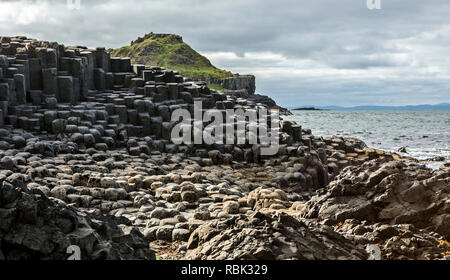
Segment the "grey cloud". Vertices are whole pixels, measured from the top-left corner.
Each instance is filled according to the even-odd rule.
[[[232,52],[236,57],[211,59],[217,66],[237,72],[258,73],[258,91],[272,96],[282,104],[309,104],[328,105],[387,104],[385,100],[398,104],[437,103],[450,101],[448,82],[450,63],[447,53],[450,37],[444,28],[449,26],[450,3],[446,0],[382,0],[382,10],[372,12],[366,8],[365,0],[281,0],[277,1],[237,0],[156,0],[150,1],[82,0],[81,10],[70,10],[65,6],[66,1],[38,0],[32,1],[0,0],[0,35],[24,35],[40,39],[61,42],[68,45],[78,45],[116,47],[126,45],[135,38],[151,31],[155,32],[180,34],[193,48],[203,53]],[[39,14],[33,14],[33,9],[15,13],[5,10],[12,3],[25,6],[26,2],[37,10],[46,8]],[[248,53],[271,53],[281,58],[277,60],[257,56],[249,57]],[[307,67],[324,69],[308,74]]]

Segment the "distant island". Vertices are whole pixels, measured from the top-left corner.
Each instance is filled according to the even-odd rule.
[[[321,109],[313,107],[299,107],[301,108],[291,109],[294,111],[321,111],[325,109]]]
[[[335,106],[307,106],[294,109],[288,107],[288,109],[295,111],[304,110],[325,110],[348,111],[358,111],[371,110],[375,110],[382,111],[380,110],[391,111],[450,111],[450,103],[439,103],[441,104],[431,105],[427,104],[421,105],[396,106],[373,106],[369,105],[363,106],[345,107]]]

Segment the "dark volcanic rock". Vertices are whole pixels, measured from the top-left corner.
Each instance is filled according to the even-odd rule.
[[[211,221],[202,225],[194,231],[189,240],[187,258],[192,259],[266,260],[273,259],[331,260],[342,259],[367,259],[365,251],[356,247],[352,242],[336,232],[330,227],[309,221],[303,221],[286,214],[264,214],[259,211],[250,216],[243,215]]]
[[[386,163],[377,160],[369,162],[357,167],[350,167],[342,172],[329,186],[326,195],[315,197],[308,203],[308,209],[304,216],[310,218],[328,219],[334,223],[342,222],[348,219],[354,219],[371,222],[382,222],[388,224],[412,224],[420,228],[429,228],[445,236],[450,238],[450,227],[448,223],[450,216],[450,171],[441,170],[433,171],[417,164],[409,164],[399,161],[394,161]]]
[[[68,259],[67,248],[74,245],[81,249],[81,259],[145,259],[150,260],[155,258],[154,253],[149,249],[140,232],[132,227],[119,223],[118,219],[105,217],[95,219],[86,214],[82,214],[59,200],[49,199],[41,192],[35,189],[34,193],[28,190],[18,178],[10,183],[4,181],[0,188],[0,241],[2,253],[0,257],[11,260],[22,259]]]
[[[327,190],[322,195],[313,197],[305,206],[302,217],[312,219],[317,219],[329,225],[337,225],[343,231],[353,235],[362,242],[381,243],[385,250],[390,252],[389,258],[398,258],[429,259],[442,257],[450,248],[445,240],[450,238],[450,170],[444,169],[433,171],[417,164],[398,161],[384,162],[383,160],[373,160],[360,166],[347,168],[329,185]]]

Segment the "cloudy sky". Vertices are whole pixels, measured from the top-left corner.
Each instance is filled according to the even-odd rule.
[[[149,1],[133,0],[128,1],[112,0],[81,0],[80,10],[67,6],[67,0],[0,0],[0,35],[23,35],[43,40],[56,41],[69,45],[103,46],[112,48],[128,45],[130,41],[149,32],[178,34],[195,49],[209,58],[218,67],[242,74],[255,74],[257,78],[257,92],[268,95],[284,106],[325,105],[400,105],[433,104],[450,101],[450,0],[381,0],[381,10],[368,10],[366,0],[286,0],[268,1],[246,0],[156,0]]]

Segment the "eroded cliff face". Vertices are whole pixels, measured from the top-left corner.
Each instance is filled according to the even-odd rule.
[[[249,94],[254,94],[256,90],[256,80],[255,76],[251,75],[239,75],[237,76],[224,79],[222,83],[223,88],[229,90],[237,90],[246,89]]]

